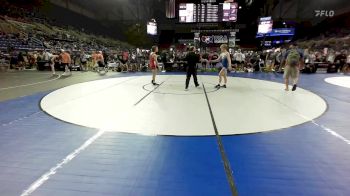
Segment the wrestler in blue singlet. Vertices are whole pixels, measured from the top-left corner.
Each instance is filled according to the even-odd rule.
[[[225,69],[228,69],[228,65],[229,65],[228,59],[226,54],[222,54],[221,61],[221,63]]]

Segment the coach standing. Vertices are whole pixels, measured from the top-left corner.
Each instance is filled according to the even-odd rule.
[[[286,87],[285,90],[288,91],[289,91],[289,80],[291,77],[293,84],[292,92],[293,91],[295,91],[297,87],[297,85],[299,78],[300,73],[300,69],[303,65],[304,61],[303,59],[304,57],[303,52],[299,51],[296,44],[292,44],[291,46],[290,44],[290,49],[286,52],[285,57],[283,63],[285,65],[284,74],[285,83]]]
[[[193,75],[195,86],[197,87],[199,86],[197,78],[197,69],[196,64],[200,62],[200,57],[199,55],[195,53],[196,48],[192,46],[190,49],[190,50],[186,57],[187,65],[186,71],[187,69],[186,87],[185,89],[187,92],[191,76],[192,75]]]

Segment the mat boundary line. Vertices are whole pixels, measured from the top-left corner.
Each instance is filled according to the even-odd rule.
[[[233,176],[233,172],[231,168],[230,163],[227,157],[222,141],[222,139],[218,131],[215,120],[212,110],[209,100],[204,83],[202,82],[203,89],[206,99],[211,118],[217,141],[219,148],[219,149],[224,166],[224,168],[228,182],[229,183],[231,192],[233,196],[238,196],[238,193]]]

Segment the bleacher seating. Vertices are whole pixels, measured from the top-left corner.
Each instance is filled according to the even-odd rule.
[[[88,50],[102,50],[108,48],[122,48],[129,49],[134,47],[129,44],[105,37],[93,35],[78,31],[71,27],[67,28],[61,28],[56,26],[52,26],[46,23],[38,23],[38,20],[32,21],[20,20],[6,16],[0,16],[0,33],[19,35],[14,39],[0,38],[0,50],[4,50],[10,47],[19,50],[42,50],[46,48],[58,50],[60,49],[81,50],[81,49]]]
[[[26,43],[19,41],[21,40],[15,39],[9,39],[5,37],[0,37],[0,49],[4,50],[10,47],[15,49],[24,50],[41,50],[45,48],[40,44],[30,41],[29,41]]]

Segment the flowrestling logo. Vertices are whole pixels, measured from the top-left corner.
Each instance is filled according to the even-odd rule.
[[[315,17],[333,17],[335,15],[335,11],[333,10],[315,10]]]
[[[221,44],[228,43],[228,37],[225,35],[221,35],[217,36],[213,36],[214,38],[214,43]]]

